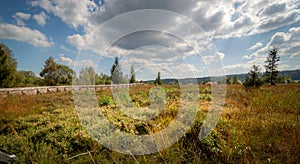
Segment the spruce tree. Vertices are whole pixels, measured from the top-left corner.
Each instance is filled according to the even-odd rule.
[[[158,85],[162,85],[162,81],[160,76],[160,72],[158,72],[158,75],[155,81],[155,84]]]
[[[251,69],[246,78],[243,84],[246,88],[260,88],[263,83],[262,80],[260,76],[260,70],[258,66],[253,65],[252,69]]]
[[[135,73],[133,65],[131,65],[131,67],[130,74],[131,72],[130,79],[130,83],[135,83],[136,81],[135,77]]]
[[[276,48],[272,48],[274,49],[270,50],[265,62],[266,63],[265,67],[266,69],[265,76],[265,80],[266,82],[272,84],[270,85],[275,85],[277,80],[279,77],[279,72],[277,68],[278,66],[277,62],[280,61],[280,57],[277,55],[277,51],[278,52]]]
[[[111,77],[113,84],[119,84],[124,83],[123,73],[122,73],[118,58],[119,57],[116,57],[113,65],[111,71]]]

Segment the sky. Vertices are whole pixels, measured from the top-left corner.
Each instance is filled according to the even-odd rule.
[[[300,0],[294,0],[228,0],[224,1],[216,0],[0,0],[0,42],[8,46],[12,51],[18,63],[18,70],[30,70],[38,75],[42,69],[46,59],[52,56],[57,63],[69,66],[78,72],[85,67],[93,66],[98,74],[102,73],[109,74],[115,57],[119,57],[121,68],[124,74],[130,74],[130,66],[134,66],[137,80],[153,80],[160,71],[162,78],[176,78],[199,77],[247,73],[253,64],[258,65],[264,72],[264,61],[269,51],[273,48],[277,48],[280,57],[279,70],[289,70],[300,69]]]

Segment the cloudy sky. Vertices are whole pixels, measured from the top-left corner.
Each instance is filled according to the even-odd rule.
[[[264,61],[270,49],[274,47],[278,48],[281,59],[278,69],[285,70],[300,69],[300,0],[258,0],[254,1],[246,0],[229,0],[223,1],[215,0],[17,0],[0,0],[0,41],[8,46],[13,52],[18,62],[18,70],[31,70],[38,74],[41,70],[46,59],[51,55],[59,63],[67,65],[78,71],[83,67],[92,66],[100,73],[109,74],[111,66],[115,57],[119,57],[124,74],[129,74],[130,66],[134,65],[138,80],[153,79],[159,70],[164,78],[170,77],[174,78],[206,76],[229,74],[245,73],[249,71],[250,66],[254,64],[258,65],[264,70]]]

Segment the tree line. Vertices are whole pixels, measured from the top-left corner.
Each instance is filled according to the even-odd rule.
[[[135,83],[137,82],[135,78],[135,73],[133,65],[131,67],[130,78],[123,74],[117,56],[111,69],[111,75],[107,75],[103,73],[97,74],[93,67],[89,67],[81,69],[78,76],[77,76],[75,71],[69,67],[55,62],[54,58],[50,57],[46,60],[42,69],[40,73],[39,72],[40,77],[35,75],[35,73],[31,71],[17,71],[17,62],[13,55],[12,51],[4,44],[0,44],[0,88],[22,87],[43,86],[69,85],[73,84],[92,85],[108,84]]]
[[[111,71],[109,76],[103,73],[99,74],[96,73],[93,67],[82,68],[77,77],[76,72],[69,67],[61,64],[56,63],[53,57],[49,57],[45,62],[43,68],[40,73],[40,77],[36,76],[34,72],[30,71],[17,71],[17,62],[13,55],[11,50],[4,44],[0,44],[0,88],[20,87],[41,86],[69,85],[74,84],[90,85],[111,84],[136,83],[135,73],[133,65],[131,65],[130,74],[130,78],[126,75],[124,76],[120,65],[118,57],[116,57],[112,66]],[[278,50],[274,47],[268,54],[265,61],[266,65],[264,66],[266,70],[263,74],[258,66],[253,65],[245,80],[242,83],[235,75],[233,79],[229,77],[218,83],[237,84],[243,84],[247,88],[258,88],[262,85],[266,83],[273,85],[279,83],[283,83],[290,80],[288,77],[283,77],[279,76],[278,65],[280,58],[278,55]],[[161,86],[162,82],[159,71],[154,83]]]

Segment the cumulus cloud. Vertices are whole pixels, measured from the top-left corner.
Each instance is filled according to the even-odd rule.
[[[29,20],[31,18],[31,14],[24,13],[20,12],[17,12],[17,14],[16,12],[14,16],[13,14],[13,18],[18,22],[16,23],[20,26],[25,26],[25,24],[23,20]]]
[[[45,21],[50,18],[44,13],[46,12],[40,12],[42,13],[33,16],[33,19],[35,19],[37,23],[41,26],[45,26],[47,22]]]
[[[85,59],[87,60],[82,60],[76,61],[78,60],[72,60],[71,58],[65,57],[65,55],[64,54],[60,54],[60,57],[58,58],[58,62],[65,64],[71,67],[75,67],[78,71],[81,68],[83,68],[91,66],[95,68],[96,66],[96,64],[91,60]]]
[[[38,6],[42,8],[48,12],[53,14],[60,18],[62,21],[74,28],[76,28],[79,26],[83,26],[85,25],[87,21],[91,11],[93,11],[96,6],[96,5],[93,1],[87,0],[74,1],[66,0],[37,0],[31,2],[32,6]]]
[[[288,57],[287,62],[288,60],[292,66],[296,60],[294,59],[300,56],[300,27],[293,27],[288,30],[288,32],[278,32],[274,34],[266,45],[266,46],[262,47],[258,49],[253,53],[249,55],[246,55],[242,58],[249,60],[248,63],[251,64],[263,65],[266,57],[270,50],[274,47],[278,49],[278,55],[281,57]],[[282,69],[289,68],[287,64],[283,65],[282,65],[280,69]]]
[[[29,28],[25,27],[20,27],[15,25],[2,23],[4,24],[0,24],[0,38],[3,39],[16,40],[22,42],[28,43],[36,47],[51,47],[54,43],[51,41],[43,34],[39,31],[37,30],[33,30]]]
[[[97,4],[93,1],[85,0],[80,1],[60,0],[38,0],[30,2],[34,6],[42,7],[44,10],[57,16],[64,22],[75,29],[82,27],[83,33],[74,34],[67,37],[67,42],[79,50],[92,52],[99,55],[108,57],[123,56],[137,49],[150,45],[161,46],[167,48],[154,57],[161,62],[166,59],[176,63],[177,58],[171,57],[169,51],[179,54],[181,58],[186,58],[194,55],[198,53],[203,56],[203,60],[209,63],[219,64],[225,55],[221,53],[217,54],[213,49],[213,45],[209,39],[225,39],[235,37],[240,37],[260,34],[292,24],[300,20],[299,7],[297,3],[293,0],[279,1],[281,0],[260,0],[254,1],[232,0],[227,1],[209,0],[202,1],[194,0],[185,1],[179,0],[120,0],[101,1],[101,4]],[[274,35],[266,46],[261,43],[251,46],[248,50],[252,50],[256,52],[244,56],[243,59],[250,60],[248,64],[252,64],[254,59],[262,63],[270,47],[274,46],[278,46],[281,52],[285,52],[292,55],[299,52],[299,41],[295,38],[299,38],[297,29],[290,29],[289,33],[278,33]],[[147,63],[146,56],[151,57],[150,48],[149,50],[135,59]],[[156,9],[155,14],[151,13],[151,9]],[[140,15],[131,15],[135,12]],[[199,26],[202,30],[197,30]],[[286,45],[291,42],[291,46]],[[165,11],[160,13],[158,10]],[[142,12],[143,9],[149,9]],[[114,19],[116,23],[112,22]]]

